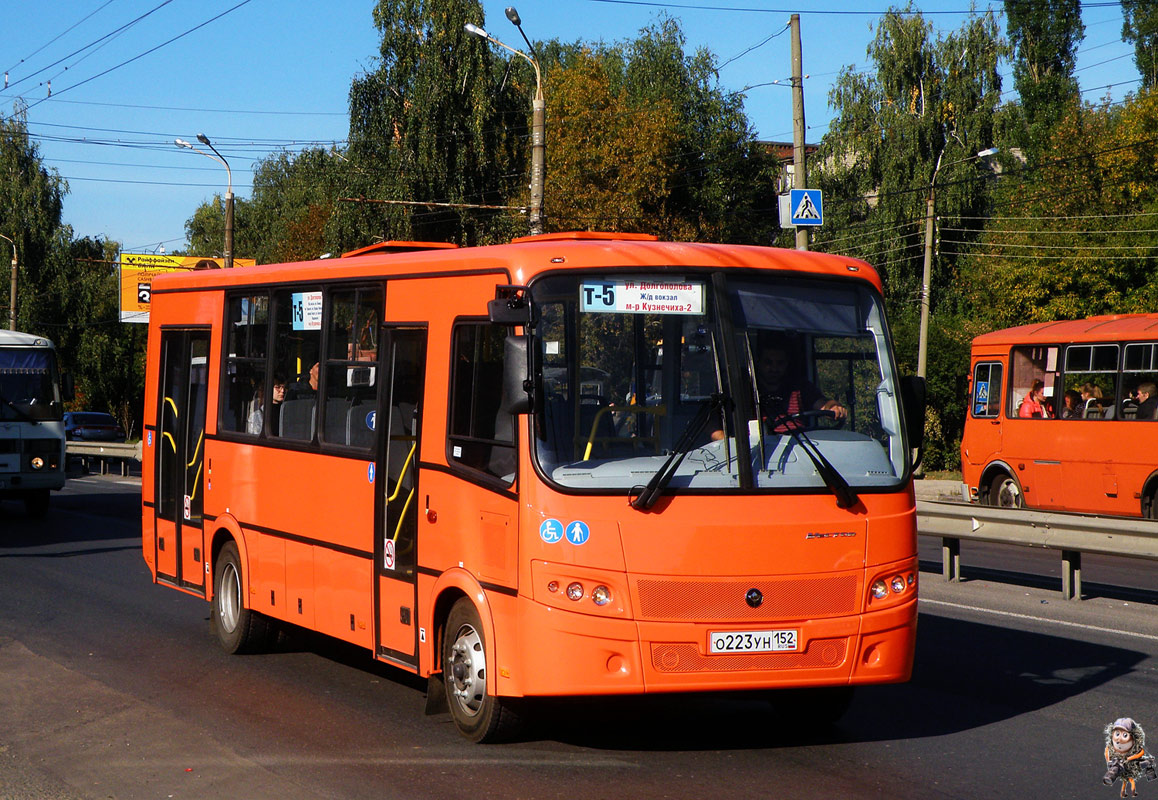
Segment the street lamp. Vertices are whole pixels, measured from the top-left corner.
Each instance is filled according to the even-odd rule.
[[[9,320],[10,325],[9,330],[16,331],[16,308],[17,286],[17,273],[18,267],[17,248],[14,240],[0,233],[0,237],[10,243],[12,247],[10,297]]]
[[[527,60],[534,68],[536,83],[536,90],[532,105],[533,110],[532,127],[532,160],[530,194],[530,234],[535,235],[543,233],[543,220],[542,209],[545,175],[545,101],[543,96],[540,66],[533,46],[523,31],[517,10],[513,7],[507,7],[505,11],[507,18],[516,26],[531,52],[531,55],[511,47],[493,36],[479,26],[469,23],[464,26],[467,32],[481,37]]]
[[[933,173],[927,200],[922,283],[920,293],[920,320],[917,376],[926,378],[928,329],[930,306],[931,263],[932,259],[935,195],[936,180],[942,166],[941,158],[945,152],[942,148]],[[998,153],[1000,149],[991,147],[966,157],[949,162],[946,167],[970,161],[989,157]]]
[[[227,169],[227,191],[225,197],[225,232],[224,255],[224,268],[233,268],[233,239],[234,197],[232,191],[232,185],[231,170],[228,163],[216,149],[208,138],[203,133],[199,133],[196,137],[200,143],[212,149],[213,155],[195,147],[191,143],[179,138],[175,139],[175,143],[178,147],[186,148],[222,164]]]

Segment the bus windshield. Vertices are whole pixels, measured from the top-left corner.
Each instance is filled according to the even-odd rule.
[[[632,491],[647,484],[659,469],[672,471],[663,481],[673,489],[741,491],[833,489],[834,482],[854,488],[896,487],[906,468],[896,377],[879,297],[861,284],[807,278],[689,275],[640,278],[569,273],[544,277],[530,286],[538,317],[535,328],[536,368],[535,458],[544,475],[558,486],[575,489]]]
[[[0,348],[0,420],[60,420],[62,414],[54,355],[52,351],[42,348]]]

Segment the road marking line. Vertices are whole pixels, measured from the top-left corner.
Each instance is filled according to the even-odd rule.
[[[1158,642],[1158,635],[1154,635],[1127,631],[1111,631],[1103,627],[1079,623],[1051,619],[1025,614],[997,610],[943,601],[921,598],[920,603],[925,604],[938,605],[956,609],[1044,623],[1093,631],[1101,633],[1111,633]]]

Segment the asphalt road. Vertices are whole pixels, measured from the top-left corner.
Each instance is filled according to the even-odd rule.
[[[205,602],[151,584],[139,550],[138,485],[135,480],[93,476],[71,481],[42,522],[28,521],[18,503],[0,503],[0,798],[15,800],[125,798],[234,798],[285,800],[306,798],[836,798],[1114,798],[1118,789],[1102,786],[1103,725],[1124,714],[1158,730],[1158,584],[1146,562],[1112,564],[1135,587],[1127,592],[1087,579],[1087,600],[1063,602],[1039,554],[995,553],[993,566],[972,567],[966,551],[965,581],[956,585],[924,572],[915,674],[909,684],[864,689],[835,728],[786,718],[751,699],[675,697],[551,703],[540,708],[538,727],[519,743],[474,746],[460,737],[446,715],[425,717],[423,685],[371,660],[366,653],[305,635],[293,636],[275,653],[241,657],[222,654],[210,633]],[[1157,783],[1140,785],[1141,797],[1158,797]]]

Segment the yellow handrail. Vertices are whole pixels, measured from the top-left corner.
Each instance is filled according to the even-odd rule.
[[[648,406],[633,405],[624,406],[607,406],[599,410],[593,420],[590,434],[588,438],[582,462],[590,459],[600,420],[608,412],[619,412],[639,414],[649,413],[658,416],[666,414],[666,405]],[[647,437],[635,437],[641,440],[647,440],[658,441],[658,436]]]

